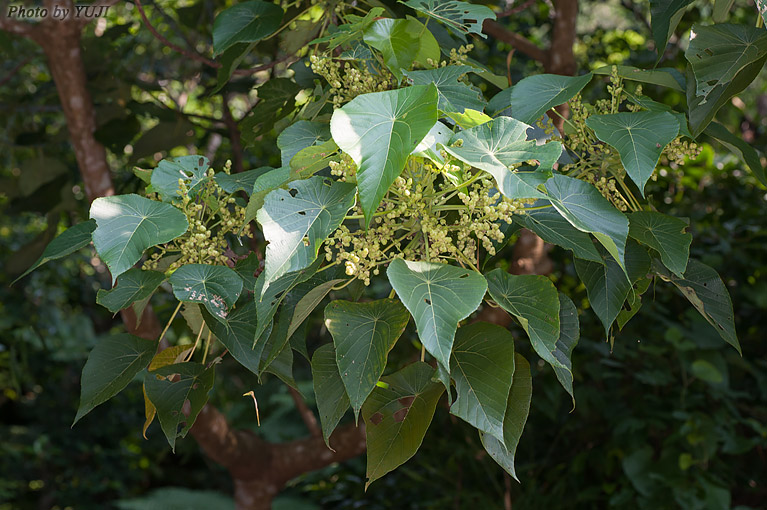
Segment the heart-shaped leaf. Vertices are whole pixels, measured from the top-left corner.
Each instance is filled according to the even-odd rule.
[[[514,464],[515,453],[528,416],[532,394],[532,381],[529,362],[521,354],[515,353],[515,369],[511,389],[508,395],[508,400],[504,423],[504,435],[505,443],[490,435],[480,433],[480,437],[485,449],[494,460],[515,479],[519,481],[516,475]]]
[[[203,156],[192,155],[163,159],[151,173],[151,184],[154,191],[158,192],[164,202],[180,201],[182,197],[180,193],[179,180],[183,181],[188,191],[186,195],[193,196],[206,179],[206,173],[209,167],[209,160]]]
[[[271,34],[279,28],[284,13],[280,7],[273,3],[257,0],[250,0],[230,7],[219,13],[214,20],[213,31],[213,45],[215,55],[219,55],[227,49],[237,43],[249,43],[256,42]]]
[[[584,181],[558,174],[549,179],[545,184],[549,199],[558,212],[576,228],[584,232],[592,233],[616,260],[623,266],[625,262],[624,255],[629,223],[627,218],[619,211],[592,185]]]
[[[514,338],[506,328],[483,322],[477,322],[460,328],[457,333],[451,360],[451,376],[455,380],[457,396],[450,409],[451,413],[461,418],[481,431],[491,435],[502,441],[504,440],[504,418],[515,368],[514,361]]]
[[[629,215],[630,225],[629,233],[631,237],[659,252],[664,265],[681,278],[685,271],[689,257],[689,250],[692,240],[692,235],[684,232],[689,225],[684,220],[656,212],[638,211]]]
[[[509,117],[500,117],[491,121],[455,134],[448,145],[443,147],[447,152],[463,162],[492,174],[495,179],[499,189],[506,197],[514,199],[523,198],[545,198],[544,194],[538,190],[536,186],[548,180],[550,170],[562,152],[562,145],[558,142],[554,142],[538,145],[535,140],[527,140],[527,131],[531,126]],[[509,170],[509,166],[537,158],[540,164],[537,172],[517,172]],[[460,147],[452,146],[459,140],[464,141]]]
[[[450,356],[458,323],[475,311],[481,302],[487,289],[487,283],[482,275],[474,271],[444,264],[425,262],[412,262],[399,259],[394,259],[386,270],[389,281],[399,297],[415,320],[419,337],[426,350],[450,373]],[[449,381],[442,377],[445,388],[449,387]]]
[[[147,199],[134,194],[98,198],[91,203],[90,217],[96,220],[97,226],[93,233],[93,241],[96,251],[109,268],[114,282],[118,276],[130,269],[141,257],[145,249],[168,242],[185,233],[188,228],[188,222],[184,213],[172,205]]]
[[[157,342],[126,334],[121,334],[104,338],[91,351],[82,372],[80,404],[73,425],[94,408],[110,399],[127,386],[139,372],[148,366],[157,349]]]
[[[242,280],[236,272],[227,267],[202,264],[185,264],[175,271],[169,279],[175,297],[180,301],[202,303],[213,316],[220,320],[226,319],[229,310],[237,300],[242,290]]]
[[[262,209],[258,210],[257,219],[261,225],[264,236],[269,243],[267,247],[264,272],[264,284],[259,297],[263,296],[269,285],[284,274],[306,268],[316,260],[320,245],[340,224],[348,211],[354,205],[355,188],[352,184],[329,180],[316,176],[306,180],[290,182],[289,189],[276,189],[267,195]]]
[[[466,34],[471,33],[477,34],[486,39],[486,36],[482,31],[483,22],[487,19],[496,20],[496,14],[486,6],[463,1],[451,0],[400,0],[406,5],[424,14],[445,24],[455,33],[462,37]]]
[[[425,85],[434,84],[438,92],[438,109],[443,112],[455,112],[462,113],[467,109],[482,111],[486,105],[481,91],[474,86],[463,83],[460,79],[469,72],[473,72],[475,68],[465,65],[451,65],[444,67],[428,70],[405,72],[406,77],[413,85]]]
[[[549,110],[568,101],[582,90],[591,80],[594,75],[590,73],[582,76],[574,77],[550,74],[535,75],[524,78],[513,86],[498,93],[491,101],[489,105],[492,113],[496,114],[510,107],[512,117],[526,124],[531,124],[537,121]]]
[[[338,300],[331,302],[325,309],[325,324],[332,336],[335,347],[338,370],[355,414],[355,421],[363,404],[385,370],[388,354],[405,329],[410,317],[408,310],[396,299],[383,299],[370,302],[360,303]]]
[[[380,51],[384,62],[393,75],[400,81],[403,76],[403,71],[409,70],[415,61],[426,66],[429,59],[435,62],[439,61],[440,55],[439,45],[429,30],[414,18],[402,19],[383,18],[373,22],[364,32],[364,42],[370,46]]]
[[[643,197],[645,185],[652,175],[662,152],[666,145],[675,139],[679,132],[679,122],[671,113],[647,111],[590,116],[586,121],[588,127],[592,129],[599,139],[615,148],[619,154],[623,165],[629,176],[638,187]]]
[[[370,395],[363,406],[362,413],[366,426],[367,452],[367,477],[366,488],[372,483],[405,462],[413,456],[420,446],[433,417],[438,401],[444,389],[440,384],[432,382],[434,368],[422,362],[416,362],[389,376],[382,378],[385,387],[377,386]]]
[[[29,274],[33,271],[49,261],[62,258],[88,245],[91,241],[93,232],[96,228],[96,222],[91,220],[80,223],[71,227],[55,238],[47,245],[40,258],[22,274],[11,283],[15,283]]]
[[[144,381],[146,395],[155,408],[162,429],[174,453],[177,436],[185,437],[208,399],[208,393],[213,387],[215,376],[214,366],[206,367],[196,363],[179,363],[162,367],[152,372],[147,372]],[[190,404],[188,416],[184,414],[184,404],[188,400]],[[179,430],[181,423],[183,427]]]
[[[562,368],[566,368],[553,354],[556,349],[556,344],[560,331],[559,313],[560,305],[557,291],[552,282],[547,277],[538,275],[512,275],[500,269],[496,269],[486,274],[489,294],[499,306],[518,319],[530,338],[531,344],[538,355],[553,366]]]
[[[331,121],[331,131],[334,140],[343,151],[350,155],[358,167],[357,178],[361,205],[368,226],[377,207],[393,182],[401,173],[409,156],[438,120],[436,87],[431,85],[408,87],[396,90],[360,95],[341,108],[334,111]]]
[[[165,279],[164,274],[156,271],[147,271],[137,268],[133,268],[122,274],[118,279],[115,287],[108,291],[101,289],[97,292],[96,302],[110,310],[111,312],[116,313],[136,302],[147,298],[152,295],[157,288]]]
[[[333,344],[325,344],[318,348],[312,356],[311,366],[314,389],[323,435],[326,445],[330,448],[329,438],[348,408],[350,402],[345,390],[336,361],[336,354]]]

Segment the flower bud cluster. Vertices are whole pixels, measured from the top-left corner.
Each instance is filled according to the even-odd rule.
[[[363,61],[359,69],[356,63],[350,62],[341,63],[328,57],[314,55],[310,56],[310,66],[313,72],[323,77],[330,86],[330,92],[333,104],[336,108],[362,94],[388,90],[391,86],[391,76],[388,71],[382,70],[380,75],[372,73]]]
[[[330,161],[329,164],[331,175],[339,177],[339,181],[356,183],[356,176],[357,166],[349,155],[345,153],[341,153],[340,161]]]

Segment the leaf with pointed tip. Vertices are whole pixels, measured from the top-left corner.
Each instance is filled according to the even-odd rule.
[[[194,196],[206,179],[206,173],[209,167],[209,160],[203,156],[192,155],[163,159],[151,174],[151,185],[154,191],[158,192],[163,202],[181,201],[182,196],[179,189],[179,180],[183,180],[188,191],[187,196]]]
[[[559,292],[560,312],[559,310],[560,330],[553,355],[560,363],[562,367],[552,366],[557,378],[573,400],[573,408],[575,405],[575,401],[573,387],[573,379],[571,355],[579,340],[580,329],[577,309],[571,300],[565,295]]]
[[[487,36],[481,32],[483,24],[486,19],[496,20],[496,14],[486,6],[463,1],[449,0],[400,0],[406,5],[426,15],[443,23],[451,30],[462,37],[466,34],[473,33],[485,38]]]
[[[264,166],[256,169],[237,173],[227,174],[222,172],[214,174],[214,179],[219,186],[227,193],[234,193],[241,190],[249,194],[251,193],[258,178],[273,170],[271,167]]]
[[[429,59],[435,62],[439,61],[440,53],[439,45],[436,40],[426,27],[414,18],[400,19],[383,18],[375,21],[365,29],[363,39],[366,44],[380,51],[384,62],[389,70],[398,80],[402,80],[403,72],[409,70],[416,61],[425,66]]]
[[[474,86],[463,83],[460,79],[469,72],[473,72],[475,68],[465,65],[452,65],[435,69],[405,72],[405,76],[413,85],[427,85],[432,83],[436,86],[438,93],[438,109],[443,112],[455,112],[462,113],[467,109],[482,111],[485,107],[485,102],[481,91]]]
[[[643,197],[645,185],[652,175],[662,152],[666,145],[675,139],[679,132],[679,124],[677,120],[670,112],[628,112],[613,114],[590,116],[586,121],[587,126],[593,130],[598,139],[612,146],[618,151],[622,163],[629,176],[638,187]]]
[[[329,439],[341,419],[349,407],[350,401],[346,393],[336,362],[336,354],[332,343],[323,345],[316,350],[312,356],[311,365],[313,384],[323,435],[326,445],[330,448]]]
[[[242,281],[238,274],[228,267],[203,264],[184,264],[169,277],[169,282],[172,286],[175,297],[180,301],[202,303],[213,316],[220,320],[225,319],[229,310],[237,300],[242,290]]]
[[[593,74],[589,73],[585,75],[575,77],[550,74],[543,74],[526,77],[514,85],[498,93],[491,101],[495,114],[511,106],[511,115],[516,119],[527,124],[531,124],[538,120],[550,109],[567,102],[582,90],[593,78]]]
[[[104,338],[93,348],[89,355],[82,372],[80,404],[73,425],[94,408],[110,399],[127,386],[140,371],[147,367],[156,351],[157,343],[153,341],[126,334],[121,334]]]
[[[558,212],[576,228],[584,232],[592,233],[597,239],[619,263],[623,266],[625,262],[625,248],[629,224],[628,219],[619,211],[592,185],[586,182],[562,175],[556,174],[545,183],[549,199]]]
[[[264,274],[264,284],[259,297],[263,296],[269,285],[284,274],[306,268],[316,260],[320,245],[340,224],[348,211],[354,205],[355,189],[352,184],[329,180],[316,176],[306,180],[290,182],[288,190],[276,189],[267,195],[263,208],[258,211],[257,218],[268,244],[266,250]]]
[[[705,103],[716,86],[723,86],[732,81],[745,68],[767,56],[767,32],[759,28],[742,24],[718,24],[707,26],[695,24],[691,32],[690,43],[685,53],[685,57],[690,63],[696,82],[696,96],[702,98],[701,103]]]
[[[572,251],[574,256],[580,258],[601,263],[602,260],[589,235],[575,228],[552,207],[545,209],[531,211],[512,217],[515,221],[532,231],[545,241]]]
[[[651,70],[642,69],[631,66],[617,65],[619,66],[607,65],[591,72],[596,75],[605,75],[609,76],[613,73],[613,68],[617,68],[618,76],[628,80],[657,85],[679,91],[684,92],[686,85],[686,79],[679,71],[673,68],[658,68]]]
[[[646,274],[650,267],[650,259],[645,249],[633,241],[629,241],[626,248],[626,271],[611,257],[603,253],[603,264],[575,259],[575,265],[576,271],[586,288],[590,305],[602,323],[606,333],[609,337],[610,328],[621,310],[625,301],[632,289],[633,283]]]
[[[147,397],[154,406],[162,429],[174,453],[177,436],[185,437],[200,412],[208,399],[208,393],[213,387],[215,377],[214,366],[208,368],[197,363],[185,362],[162,367],[152,372],[147,372],[145,377],[144,384]],[[184,404],[188,400],[190,404],[188,416],[184,414]],[[172,375],[179,375],[170,380]]]
[[[451,146],[458,140],[463,140],[461,147],[444,146],[445,151],[463,162],[492,174],[495,179],[499,189],[506,197],[514,199],[525,198],[546,198],[536,186],[545,182],[553,165],[562,153],[562,145],[558,142],[554,142],[538,145],[535,140],[527,140],[527,131],[530,126],[510,117],[500,117],[482,125],[455,133],[450,142]],[[517,172],[509,170],[509,166],[535,159],[541,161],[537,172]]]
[[[763,186],[767,186],[767,177],[765,174],[765,168],[758,152],[749,144],[733,133],[723,125],[717,122],[711,122],[704,131],[705,134],[714,138],[731,151],[747,164],[750,170]]]
[[[388,354],[404,331],[410,317],[408,310],[396,299],[382,299],[376,301],[360,303],[338,300],[331,302],[325,309],[325,324],[333,338],[339,372],[354,412],[356,421],[365,400],[376,385],[386,366]]]
[[[450,356],[458,323],[475,311],[480,304],[487,289],[487,283],[482,275],[474,271],[448,265],[428,262],[412,262],[399,259],[394,259],[386,271],[390,283],[402,302],[415,320],[419,337],[426,350],[450,373]],[[449,387],[449,380],[442,380],[445,387]]]
[[[156,245],[169,242],[185,233],[189,225],[184,213],[172,205],[147,199],[134,194],[97,198],[91,203],[90,217],[96,220],[97,226],[93,233],[93,242],[96,250],[100,257],[109,267],[114,283],[118,276],[130,269],[139,260],[146,249]]]
[[[239,306],[228,315],[224,321],[216,319],[206,310],[202,308],[202,316],[206,324],[223,345],[240,364],[255,374],[259,375],[260,354],[252,348],[256,330],[256,315],[255,302],[248,301]]]
[[[650,0],[651,12],[651,24],[652,32],[658,54],[656,62],[660,60],[665,52],[668,41],[676,28],[686,7],[694,1],[692,0]]]
[[[289,326],[287,336],[291,337],[303,322],[322,301],[327,295],[333,287],[345,281],[344,279],[333,279],[318,284],[301,296],[299,300],[293,308],[293,314]]]
[[[338,147],[333,140],[328,140],[318,145],[314,145],[300,150],[290,161],[291,174],[291,179],[307,179],[328,166],[330,161],[338,154]]]
[[[366,426],[367,452],[367,477],[366,488],[372,483],[408,460],[417,452],[432,420],[438,401],[444,390],[441,384],[431,382],[435,371],[432,367],[422,362],[415,362],[395,373],[381,379],[388,387],[376,386],[362,407],[362,413]]]
[[[689,259],[683,278],[679,278],[667,272],[664,268],[657,264],[654,265],[654,271],[664,280],[673,283],[713,327],[726,342],[731,345],[742,355],[741,347],[738,340],[733,318],[734,316],[732,303],[728,292],[718,273],[710,267],[694,259]]]
[[[630,225],[629,235],[643,244],[650,247],[659,252],[664,265],[679,277],[684,274],[689,256],[689,250],[693,236],[685,231],[689,225],[684,220],[656,212],[637,211],[629,215]]]
[[[457,397],[450,409],[450,413],[461,418],[481,431],[504,441],[504,418],[515,368],[514,361],[514,338],[507,329],[493,324],[482,322],[476,322],[460,328],[457,333],[451,359],[451,375],[456,385]]]
[[[447,117],[454,121],[459,126],[463,129],[470,129],[489,122],[493,119],[484,113],[483,112],[467,108],[463,113],[451,112],[447,112]]]
[[[393,182],[401,173],[410,154],[429,132],[438,119],[436,86],[410,86],[396,90],[360,95],[342,107],[335,110],[331,119],[331,132],[337,145],[351,157],[358,166],[357,179],[361,204],[368,226],[377,207]]]
[[[480,433],[481,442],[488,453],[496,462],[516,480],[519,481],[516,475],[514,464],[515,453],[528,416],[532,394],[532,380],[528,361],[521,354],[515,353],[515,370],[507,405],[504,422],[504,439],[505,443],[490,435]]]
[[[684,113],[675,111],[671,106],[653,100],[644,95],[632,95],[631,101],[640,106],[652,112],[667,112],[673,115],[679,124],[679,136],[686,136],[692,139],[693,137],[689,129],[687,121],[687,117]]]
[[[251,43],[259,41],[277,30],[281,24],[284,12],[278,5],[260,0],[251,0],[237,4],[222,11],[215,18],[213,28],[213,40],[214,54],[219,55],[227,49],[237,43]]]
[[[93,219],[80,223],[71,227],[55,238],[47,245],[40,258],[22,274],[13,281],[12,284],[23,278],[39,267],[50,261],[62,258],[88,245],[91,241],[93,232],[96,228],[96,223]]]
[[[288,166],[291,160],[297,153],[303,149],[314,145],[330,138],[330,131],[328,123],[313,121],[300,120],[286,128],[281,132],[277,139],[277,145],[281,152],[281,162],[282,166]]]
[[[97,292],[96,302],[110,310],[111,312],[116,313],[136,302],[147,298],[152,295],[157,288],[165,279],[164,274],[156,271],[147,271],[137,268],[133,268],[122,274],[117,281],[117,285],[108,291],[101,289]]]
[[[560,328],[559,316],[560,310],[560,305],[556,289],[551,281],[547,277],[538,275],[512,275],[500,269],[496,269],[486,274],[489,294],[499,306],[518,319],[527,333],[534,349],[539,356],[551,365],[565,368],[553,354],[556,349],[556,343],[559,336]]]

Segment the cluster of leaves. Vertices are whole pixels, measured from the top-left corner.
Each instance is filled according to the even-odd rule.
[[[278,140],[283,167],[209,176],[206,160],[195,156],[163,163],[151,173],[150,183],[163,202],[131,194],[98,199],[91,205],[91,221],[77,225],[54,240],[34,267],[92,243],[115,279],[113,310],[148,301],[159,286],[168,287],[180,302],[198,306],[198,321],[189,320],[198,343],[207,331],[207,345],[216,340],[239,362],[257,375],[270,371],[292,386],[293,351],[310,356],[293,334],[327,295],[354,282],[333,263],[322,265],[321,245],[338,230],[361,235],[403,195],[420,194],[424,204],[407,203],[395,231],[412,244],[384,261],[390,296],[361,302],[359,293],[350,293],[350,300],[334,300],[324,308],[325,325],[334,340],[314,350],[311,361],[315,392],[326,441],[349,407],[366,422],[369,484],[405,462],[417,452],[445,389],[451,413],[475,427],[488,454],[515,477],[514,455],[529,412],[532,393],[529,362],[516,351],[509,330],[492,324],[463,322],[485,301],[516,318],[529,337],[533,351],[551,366],[566,392],[574,396],[571,354],[580,337],[576,306],[544,276],[508,274],[493,262],[494,246],[464,245],[435,262],[428,250],[434,225],[466,227],[459,222],[476,204],[461,198],[478,179],[495,184],[482,211],[503,223],[504,235],[492,241],[508,241],[514,228],[527,227],[547,241],[573,252],[577,272],[608,337],[615,320],[621,328],[639,309],[642,296],[654,278],[673,283],[728,343],[739,350],[730,298],[716,271],[689,256],[690,237],[685,222],[641,204],[633,194],[643,194],[666,147],[681,135],[693,138],[708,128],[721,98],[738,92],[718,72],[728,49],[702,27],[688,56],[692,74],[687,80],[675,71],[614,68],[611,106],[583,107],[587,114],[574,116],[562,136],[536,139],[532,125],[552,108],[574,98],[593,78],[593,73],[578,77],[539,75],[526,78],[487,101],[466,77],[470,72],[497,84],[498,77],[473,64],[440,65],[440,48],[427,23],[436,19],[457,35],[480,34],[481,20],[495,16],[488,8],[464,2],[406,1],[427,20],[382,18],[383,9],[372,9],[365,17],[346,15],[346,23],[315,41],[326,48],[323,59],[340,50],[345,72],[365,70],[379,92],[362,89],[339,95],[344,83],[317,83],[317,91]],[[189,362],[195,347],[175,346],[156,355],[157,342],[119,334],[96,345],[83,371],[81,404],[76,420],[120,391],[143,370],[148,425],[156,414],[171,446],[189,430],[212,388],[217,358],[207,364],[207,346],[200,363]],[[189,204],[215,209],[240,206],[242,224],[218,226],[237,233],[255,217],[267,242],[263,271],[255,254],[228,268],[218,253],[162,272],[131,269],[151,248],[198,234],[190,225]],[[277,13],[255,0],[220,13],[213,40],[224,53],[236,43],[253,43],[272,32],[263,28]],[[622,78],[695,91],[689,117],[635,93],[631,110],[622,112]],[[422,358],[386,376],[387,356],[413,316]],[[618,188],[594,186],[594,174],[618,181],[628,215],[603,195]],[[345,162],[354,172],[335,180],[327,167]],[[249,195],[248,205],[228,202],[237,190]],[[742,142],[718,135],[753,160]],[[515,215],[498,213],[509,200],[515,204]],[[761,49],[763,33],[743,42]],[[743,70],[764,58],[758,49],[756,60],[741,62]],[[448,229],[440,237],[461,235]]]

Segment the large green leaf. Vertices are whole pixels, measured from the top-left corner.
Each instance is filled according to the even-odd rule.
[[[487,19],[496,20],[496,14],[486,6],[463,1],[451,0],[399,0],[404,4],[431,17],[445,24],[455,33],[462,36],[465,34],[474,33],[486,38],[482,31],[483,22]]]
[[[655,40],[656,50],[658,54],[657,61],[661,59],[665,51],[668,41],[675,30],[685,9],[694,0],[650,0],[651,12],[651,23],[653,38]]]
[[[184,182],[190,196],[206,181],[206,173],[209,167],[209,160],[203,156],[192,155],[163,159],[151,174],[151,185],[154,191],[158,192],[161,198],[165,202],[179,201],[182,197],[179,192],[179,179]]]
[[[515,453],[528,416],[532,394],[532,381],[529,363],[521,354],[515,353],[515,369],[504,421],[504,436],[505,444],[491,435],[479,433],[482,443],[489,455],[507,472],[518,481],[515,470],[514,463]]]
[[[203,303],[208,311],[219,320],[226,319],[229,310],[237,300],[242,290],[242,280],[235,271],[227,267],[202,264],[184,264],[170,276],[169,281],[172,286],[174,295],[179,301]]]
[[[619,211],[592,185],[586,182],[562,175],[557,174],[547,181],[545,185],[551,202],[560,214],[579,230],[593,234],[608,251],[622,266],[625,262],[624,255],[629,223],[627,218]]]
[[[691,34],[691,40],[685,55],[691,66],[696,79],[696,96],[701,97],[701,104],[705,103],[716,86],[723,86],[732,81],[736,75],[747,67],[767,56],[767,32],[758,28],[743,24],[716,24],[710,26],[694,25]]]
[[[374,21],[364,32],[364,42],[381,52],[384,62],[393,75],[398,79],[402,79],[403,73],[411,68],[414,62],[418,62],[423,66],[427,65],[427,59],[438,63],[440,56],[440,48],[435,38],[427,28],[414,18],[402,19],[395,19],[385,18]]]
[[[259,374],[260,352],[253,349],[253,342],[256,330],[256,311],[254,302],[249,301],[234,310],[222,321],[213,317],[205,308],[201,310],[205,323],[234,358],[243,366],[255,374]]]
[[[497,113],[511,106],[511,115],[516,119],[527,124],[531,124],[539,119],[549,110],[568,101],[582,90],[591,80],[593,75],[589,73],[582,76],[574,77],[550,74],[543,74],[526,77],[513,86],[498,93],[491,101],[493,113]]]
[[[560,330],[553,355],[562,366],[553,366],[557,378],[565,389],[573,399],[573,406],[575,402],[573,387],[573,379],[571,355],[573,350],[579,341],[580,332],[578,314],[577,310],[570,298],[559,292],[560,312],[559,310]]]
[[[256,218],[258,210],[263,207],[265,197],[272,191],[287,184],[291,179],[291,171],[290,167],[282,167],[277,169],[271,170],[257,177],[254,183],[252,193],[248,202],[244,219],[244,223],[248,223]]]
[[[385,387],[377,386],[363,405],[362,413],[366,426],[367,450],[367,477],[366,488],[372,483],[405,462],[413,456],[420,446],[433,417],[438,401],[444,389],[440,384],[432,382],[434,368],[422,362],[416,362],[389,376],[382,378]]]
[[[688,64],[687,97],[689,123],[691,132],[695,138],[709,125],[720,108],[729,103],[731,98],[745,89],[756,79],[767,63],[767,54],[764,57],[748,65],[742,70],[728,83],[715,86],[706,98],[702,96],[696,96],[696,81]]]
[[[406,72],[405,74],[409,81],[416,85],[423,85],[434,84],[438,92],[438,109],[443,112],[455,112],[462,113],[467,109],[482,111],[486,105],[481,91],[474,86],[463,83],[460,79],[469,72],[473,72],[475,68],[465,65],[451,65],[435,69]]]
[[[96,228],[96,222],[91,220],[80,223],[71,227],[55,238],[47,245],[40,258],[22,274],[14,280],[14,283],[49,261],[62,258],[88,245],[91,241],[93,232]]]
[[[678,71],[673,68],[658,68],[651,70],[647,70],[629,66],[619,65],[617,66],[607,65],[591,72],[596,75],[610,75],[613,71],[613,67],[617,68],[618,74],[621,77],[628,80],[651,84],[669,88],[683,92],[685,91],[686,83],[685,77]]]
[[[411,153],[415,156],[427,158],[436,163],[440,166],[444,165],[445,161],[442,157],[438,144],[443,145],[447,145],[453,133],[452,130],[439,121],[437,121],[427,134]],[[449,176],[452,174],[446,174]]]
[[[627,243],[626,256],[626,272],[613,258],[605,254],[603,264],[575,259],[575,267],[578,275],[586,287],[590,305],[604,326],[605,332],[608,336],[612,325],[622,308],[624,302],[632,290],[633,283],[646,274],[650,268],[650,260],[646,251],[634,242]]]
[[[280,7],[273,3],[257,0],[251,0],[234,5],[224,10],[216,16],[213,27],[213,42],[214,52],[217,56],[234,44],[241,43],[251,43],[256,42],[271,34],[279,28],[284,13]]]
[[[590,116],[586,121],[588,127],[592,129],[599,139],[615,148],[619,154],[623,165],[629,176],[638,187],[643,197],[645,185],[652,175],[662,152],[666,145],[675,139],[679,132],[679,122],[671,113],[647,111]]]
[[[330,448],[329,438],[348,408],[350,401],[346,393],[336,362],[336,355],[333,344],[324,344],[313,353],[311,365],[313,384],[323,435],[326,444]]]
[[[80,404],[73,425],[94,408],[110,399],[127,386],[139,372],[148,366],[157,349],[157,342],[126,334],[121,334],[107,337],[97,343],[90,353],[83,369],[81,380],[81,389]]]
[[[693,138],[692,134],[689,130],[686,114],[676,111],[669,105],[655,101],[644,95],[631,94],[630,101],[652,112],[668,112],[674,116],[679,125],[679,136],[686,136],[689,138]]]
[[[188,362],[164,366],[152,372],[147,372],[144,381],[146,396],[154,406],[162,429],[174,453],[177,436],[185,437],[200,412],[208,399],[208,392],[213,388],[215,373],[213,366],[207,368],[203,365]],[[189,401],[188,415],[184,415],[184,404]],[[181,431],[178,427],[183,424]]]
[[[96,251],[109,268],[114,282],[119,275],[127,271],[139,260],[146,249],[156,245],[169,242],[187,231],[189,224],[184,213],[170,204],[150,200],[133,194],[98,198],[91,204],[90,217],[96,220],[97,226],[93,233],[93,241]]]
[[[412,262],[399,259],[394,259],[386,270],[389,281],[399,297],[415,320],[419,337],[426,350],[443,366],[448,374],[450,369],[450,356],[458,323],[475,311],[481,302],[487,289],[487,283],[482,275],[474,271],[444,264],[425,262]],[[450,382],[443,377],[443,382],[447,388]]]
[[[693,236],[685,231],[689,225],[683,220],[657,212],[639,211],[629,215],[630,225],[629,233],[631,237],[659,252],[664,265],[680,278],[685,271],[689,256],[689,250]]]
[[[368,226],[375,210],[393,182],[401,173],[410,154],[430,130],[438,119],[436,86],[414,86],[396,90],[360,95],[341,108],[334,111],[331,121],[331,131],[334,140],[343,151],[350,155],[358,166],[357,179],[361,204]]]
[[[360,303],[338,300],[331,302],[325,309],[325,324],[332,336],[336,352],[336,359],[340,375],[357,419],[363,403],[375,386],[383,372],[387,362],[387,356],[404,330],[410,318],[408,311],[397,299],[382,299],[376,301]]]
[[[560,331],[560,323],[559,319],[560,305],[557,291],[552,282],[547,277],[538,275],[512,275],[500,269],[496,269],[486,274],[489,294],[498,305],[518,319],[527,333],[534,349],[539,356],[553,366],[565,367],[554,355]]]
[[[572,251],[575,257],[602,263],[602,260],[589,235],[575,228],[552,207],[544,209],[536,210],[513,216],[514,220],[535,233],[545,241]]]
[[[558,141],[540,145],[534,140],[527,140],[527,131],[530,126],[510,117],[500,117],[480,125],[457,133],[450,140],[451,146],[458,140],[464,141],[460,147],[444,146],[445,151],[463,162],[492,174],[501,192],[508,198],[545,198],[544,194],[537,189],[537,185],[545,182],[553,165],[562,153],[562,146]],[[537,172],[518,172],[509,170],[509,166],[535,159],[540,160],[540,165]]]
[[[256,169],[232,174],[228,174],[221,172],[215,174],[214,178],[217,184],[227,193],[234,193],[241,190],[249,194],[253,191],[256,181],[262,176],[272,171],[272,167],[260,167]]]
[[[97,292],[96,302],[110,310],[111,312],[116,313],[134,303],[145,299],[152,295],[157,288],[165,279],[164,274],[156,271],[147,271],[137,268],[133,268],[122,274],[117,281],[117,285],[108,291],[101,289]]]
[[[286,128],[281,132],[277,139],[277,145],[281,152],[281,156],[282,166],[289,166],[292,158],[301,150],[314,145],[319,142],[328,140],[330,137],[330,131],[329,124],[325,122],[299,120]]]
[[[301,294],[299,299],[293,308],[292,316],[287,333],[288,337],[292,336],[304,321],[329,293],[333,287],[345,281],[339,278],[326,281],[316,282],[311,279],[305,284],[311,284],[311,288],[306,292]],[[296,291],[300,290],[297,286]]]
[[[354,205],[355,193],[354,185],[347,183],[329,180],[316,176],[309,179],[291,182],[288,189],[276,189],[267,195],[263,208],[258,211],[257,220],[261,225],[265,239],[269,242],[266,251],[262,296],[270,284],[285,274],[308,267],[316,258],[321,244],[339,225],[350,208]]]
[[[338,147],[333,140],[328,140],[320,144],[308,147],[300,150],[290,161],[291,174],[291,179],[307,179],[328,166],[330,161],[338,154]]]
[[[724,340],[742,354],[735,327],[732,302],[726,287],[717,273],[714,269],[694,259],[689,259],[683,279],[669,273],[658,264],[653,265],[655,272],[664,280],[673,283],[703,316],[717,331]]]
[[[450,409],[451,413],[461,418],[481,431],[491,435],[502,441],[504,440],[504,418],[515,368],[514,361],[514,338],[506,328],[483,322],[477,322],[460,328],[457,333],[451,360],[451,375],[456,385],[457,397]]]
[[[759,154],[754,147],[740,138],[723,125],[717,122],[712,122],[706,128],[704,133],[716,139],[729,150],[740,157],[748,166],[756,178],[765,186],[767,186],[767,177],[765,174],[765,168],[761,161]]]

